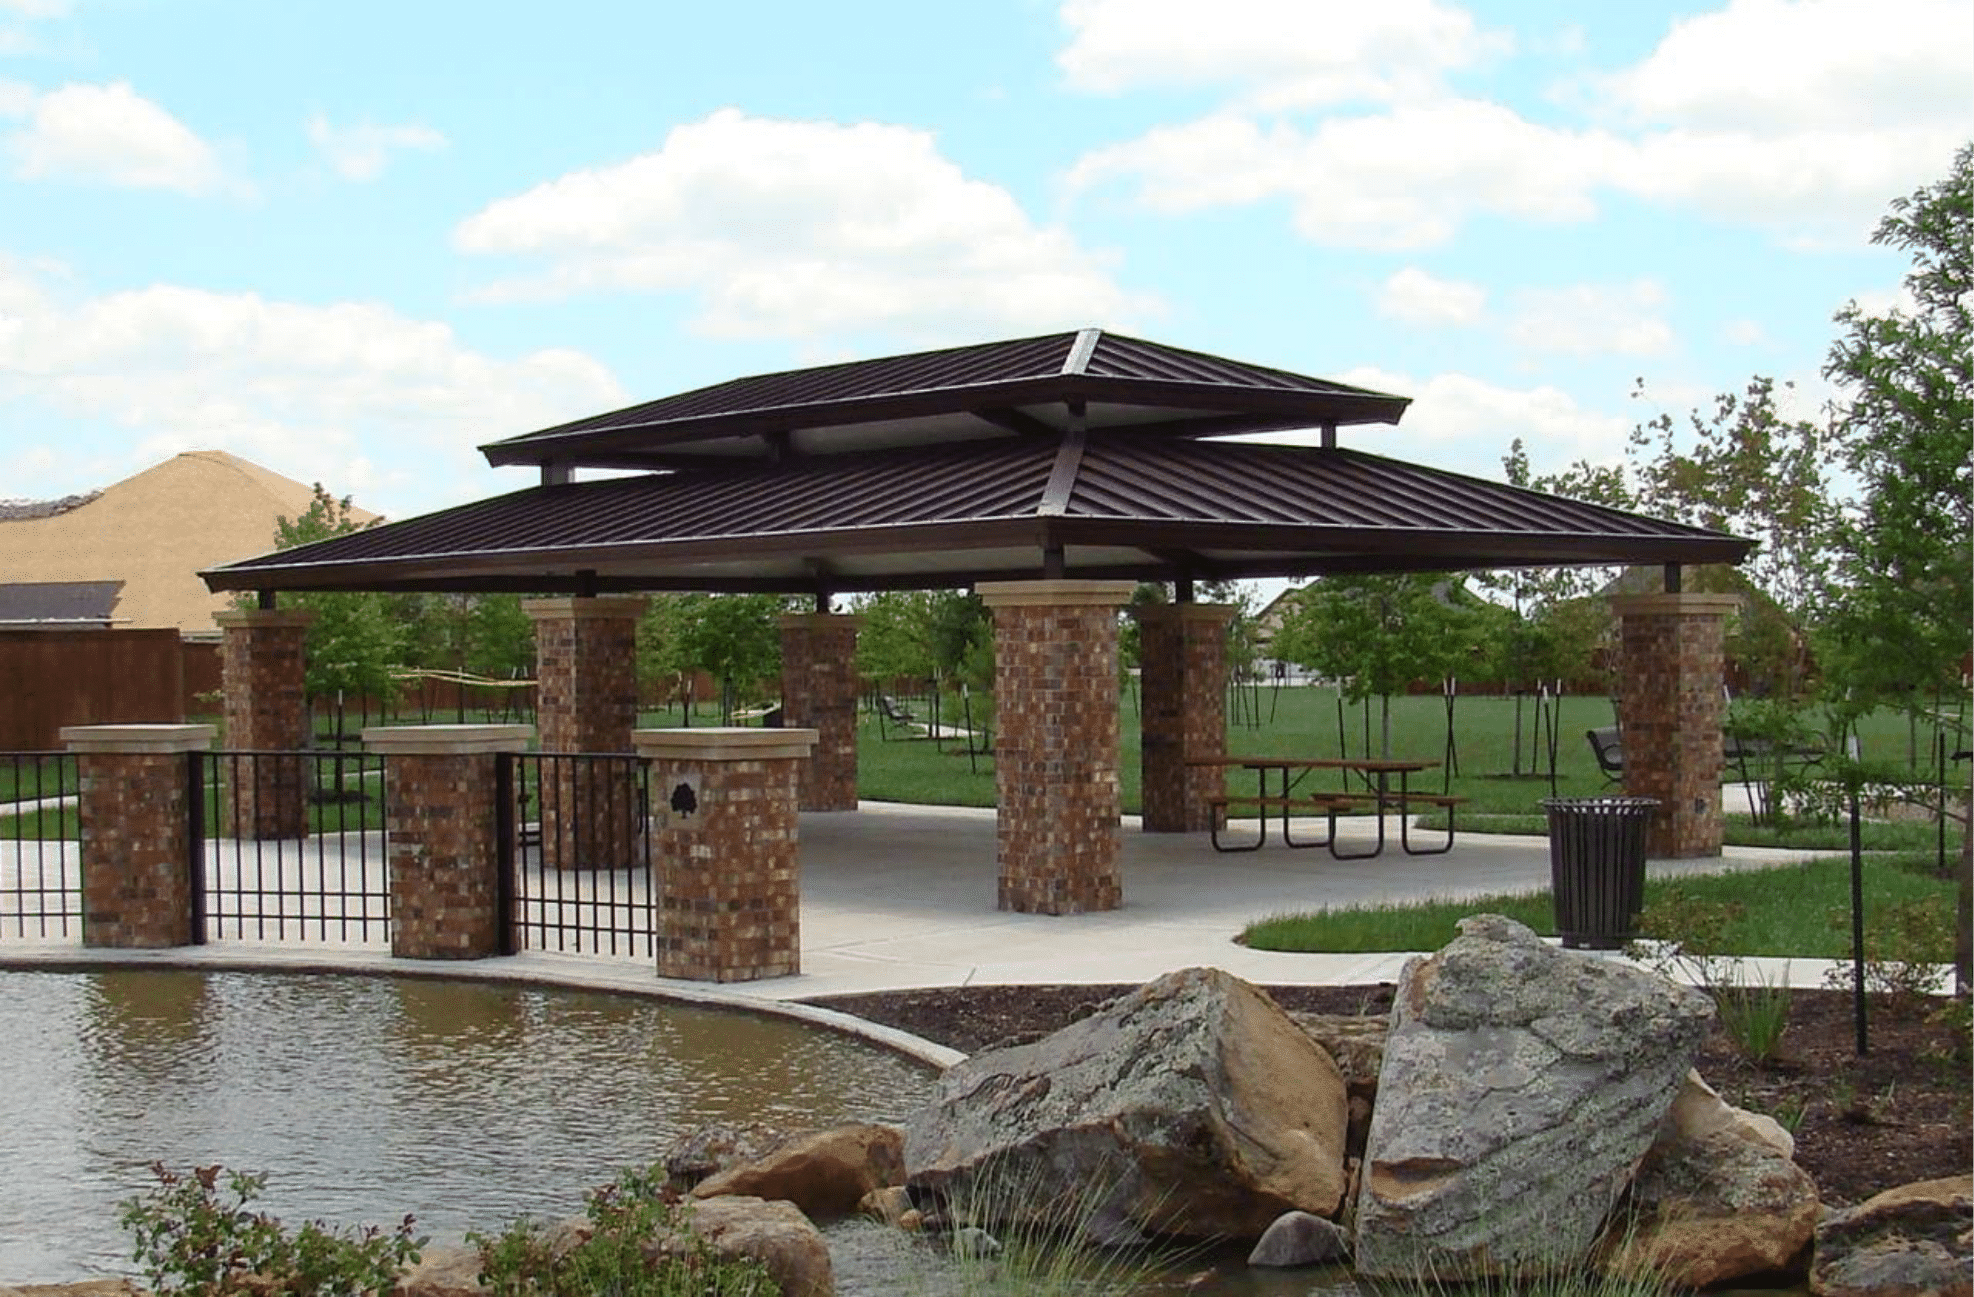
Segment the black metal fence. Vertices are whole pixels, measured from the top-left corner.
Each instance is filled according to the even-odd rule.
[[[388,943],[390,936],[390,877],[385,842],[384,758],[373,754],[304,750],[300,751],[218,751],[190,754],[198,796],[191,798],[195,872],[195,931],[201,940],[346,944]]]
[[[655,958],[656,895],[652,880],[648,775],[643,762],[631,755],[529,753],[501,755],[497,764],[501,876],[509,890],[502,900],[510,916],[507,954],[529,949],[649,960]]]
[[[0,752],[0,938],[80,942],[83,906],[77,805],[79,790],[75,757],[57,752]]]

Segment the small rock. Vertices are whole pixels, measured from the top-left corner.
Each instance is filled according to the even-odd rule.
[[[1268,1227],[1249,1255],[1247,1262],[1252,1267],[1296,1268],[1320,1264],[1340,1258],[1347,1249],[1343,1230],[1330,1220],[1301,1211],[1292,1211],[1280,1217]]]
[[[951,1238],[951,1248],[955,1255],[969,1259],[984,1259],[998,1256],[1003,1248],[998,1239],[984,1229],[970,1226],[955,1230]]]
[[[813,1220],[824,1221],[848,1215],[871,1191],[896,1185],[903,1180],[903,1133],[895,1128],[872,1124],[852,1124],[812,1134],[786,1143],[757,1160],[719,1172],[696,1185],[691,1194],[699,1199],[736,1195],[792,1202]]]
[[[738,1126],[719,1123],[698,1127],[675,1139],[662,1158],[668,1174],[668,1187],[679,1193],[688,1191],[707,1178],[728,1168],[754,1161],[785,1141],[787,1133],[759,1123]]]
[[[857,1214],[870,1219],[896,1226],[913,1208],[909,1193],[903,1186],[889,1186],[871,1190],[857,1203]]]
[[[1968,1297],[1971,1288],[1970,1265],[1974,1263],[1974,1177],[1960,1176],[1911,1184],[1888,1190],[1854,1207],[1829,1215],[1816,1229],[1810,1288],[1817,1297]]]

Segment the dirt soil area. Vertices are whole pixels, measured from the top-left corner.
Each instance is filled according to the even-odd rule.
[[[1795,1131],[1797,1161],[1814,1177],[1826,1204],[1851,1204],[1894,1185],[1970,1171],[1970,1082],[1967,1033],[1939,1017],[1942,999],[1868,1002],[1866,1054],[1858,1055],[1852,998],[1842,991],[1796,990],[1779,1058],[1759,1067],[1746,1061],[1718,1027],[1697,1062],[1700,1072],[1730,1103],[1774,1116]],[[1037,1038],[1094,1010],[1131,986],[1052,986],[928,988],[817,999],[812,1002],[880,1022],[965,1052]],[[1265,987],[1284,1008],[1300,1012],[1383,1015],[1389,1011],[1394,987],[1385,985]]]

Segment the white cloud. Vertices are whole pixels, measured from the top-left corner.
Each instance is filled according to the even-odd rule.
[[[1966,128],[1970,107],[1969,84],[1974,81],[1974,25],[1962,0],[1729,0],[1725,8],[1680,19],[1642,63],[1606,80],[1602,88],[1621,109],[1646,122],[1737,137],[1836,129],[1851,133],[1862,122],[1882,131],[1925,125]]]
[[[1726,341],[1737,346],[1756,346],[1768,341],[1767,332],[1761,323],[1751,319],[1742,318],[1728,321],[1723,329],[1722,334]]]
[[[1724,8],[1680,21],[1634,68],[1578,82],[1561,102],[1578,117],[1535,121],[1505,102],[1451,97],[1428,81],[1352,93],[1390,103],[1379,111],[1319,118],[1291,110],[1351,96],[1286,93],[1297,58],[1325,59],[1293,41],[1266,52],[1289,20],[1228,33],[1217,30],[1224,6],[1130,4],[1128,0],[1066,0],[1064,14],[1077,34],[1060,56],[1079,84],[1094,88],[1225,83],[1229,101],[1203,118],[1159,127],[1083,157],[1070,172],[1072,188],[1121,181],[1148,208],[1172,213],[1285,199],[1297,231],[1319,244],[1382,249],[1433,247],[1482,214],[1536,222],[1583,222],[1610,192],[1769,229],[1786,244],[1854,243],[1882,214],[1886,201],[1944,173],[1959,142],[1974,134],[1974,46],[1963,0],[1729,0]],[[1422,4],[1375,28],[1387,35],[1412,31],[1423,49],[1457,49],[1423,39],[1434,9]],[[1378,46],[1357,40],[1359,17],[1348,20],[1339,50],[1361,54]],[[1284,0],[1308,21],[1330,21],[1329,7]],[[1379,83],[1386,65],[1369,55],[1361,77]],[[1453,66],[1425,57],[1424,69]],[[1332,70],[1347,80],[1354,63]]]
[[[499,281],[481,294],[495,300],[623,291],[691,294],[700,304],[694,327],[724,337],[803,337],[857,329],[964,337],[986,329],[1060,328],[1095,322],[1125,323],[1156,308],[1115,285],[1104,260],[1062,230],[1034,224],[1006,189],[969,177],[939,153],[930,133],[898,126],[765,120],[729,109],[671,131],[661,148],[613,166],[572,172],[521,194],[494,202],[455,229],[455,245],[465,252],[543,258],[548,267],[536,276]]]
[[[1431,0],[1385,0],[1378,4],[1319,4],[1304,0],[1221,0],[1211,5],[1192,0],[1063,0],[1060,17],[1072,35],[1057,60],[1073,87],[1108,94],[1142,86],[1238,85],[1251,106],[1272,109],[1363,100],[1388,101],[1430,88],[1443,72],[1472,64],[1509,48],[1506,36],[1478,31],[1468,11]]]
[[[380,125],[364,121],[346,126],[333,126],[321,112],[310,116],[306,126],[308,138],[343,178],[360,182],[374,181],[381,176],[394,152],[405,150],[433,151],[446,148],[448,139],[437,130],[418,124]]]
[[[1135,180],[1139,199],[1152,208],[1172,212],[1287,198],[1297,230],[1319,244],[1389,249],[1420,248],[1445,242],[1472,215],[1491,213],[1544,222],[1583,220],[1594,214],[1593,187],[1624,155],[1623,142],[1600,132],[1576,133],[1531,123],[1503,106],[1476,100],[1446,100],[1399,107],[1389,114],[1327,118],[1308,131],[1279,121],[1266,129],[1246,117],[1222,113],[1185,126],[1157,129],[1132,142],[1096,151],[1079,161],[1068,176],[1072,188],[1088,187],[1118,176]]]
[[[1555,471],[1580,458],[1601,464],[1621,459],[1632,422],[1622,416],[1585,407],[1569,394],[1548,383],[1530,388],[1505,387],[1464,373],[1439,373],[1423,379],[1374,367],[1359,367],[1334,376],[1339,381],[1414,398],[1398,426],[1345,429],[1338,434],[1341,444],[1372,453],[1425,462],[1449,470],[1501,481],[1503,459],[1515,438],[1522,438],[1536,471]],[[1314,441],[1316,434],[1268,434],[1255,440]]]
[[[164,188],[190,194],[215,192],[228,185],[215,150],[166,110],[136,94],[127,82],[104,85],[72,84],[16,104],[14,115],[26,117],[26,124],[0,140],[0,146],[13,158],[15,175],[23,179],[65,179],[128,188]]]
[[[1509,334],[1517,344],[1532,351],[1573,354],[1605,354],[1648,355],[1670,350],[1674,334],[1660,314],[1667,300],[1664,288],[1654,281],[1641,280],[1622,285],[1579,284],[1557,289],[1531,289],[1518,292],[1513,299]]]
[[[362,495],[370,507],[398,514],[484,492],[485,465],[473,448],[480,443],[626,403],[625,395],[603,364],[575,351],[551,348],[513,359],[494,358],[465,347],[445,324],[407,318],[384,304],[346,303],[318,306],[164,285],[69,301],[55,294],[43,275],[0,260],[0,406],[17,405],[16,426],[32,427],[31,408],[128,429],[129,467],[189,449],[229,449],[300,480],[319,480]]]
[[[1486,290],[1477,284],[1439,278],[1416,267],[1406,267],[1390,275],[1379,289],[1376,306],[1380,315],[1423,326],[1469,325],[1479,321],[1485,309]]]
[[[0,13],[7,13],[30,19],[56,17],[64,15],[70,7],[69,0],[0,0]]]

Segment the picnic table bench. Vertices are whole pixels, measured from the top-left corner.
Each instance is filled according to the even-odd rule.
[[[1266,842],[1271,814],[1280,816],[1282,843],[1293,848],[1325,847],[1338,860],[1373,858],[1384,851],[1387,839],[1384,817],[1388,812],[1400,815],[1400,847],[1409,855],[1444,854],[1454,842],[1457,807],[1468,799],[1459,796],[1410,790],[1409,775],[1436,767],[1437,762],[1378,758],[1303,758],[1280,756],[1230,755],[1189,759],[1187,765],[1250,769],[1257,774],[1257,793],[1252,796],[1216,794],[1207,798],[1214,849],[1225,852],[1256,850]],[[1376,815],[1376,833],[1369,851],[1349,851],[1338,848],[1336,817],[1368,810]],[[1448,819],[1444,841],[1415,846],[1410,837],[1410,816],[1415,805],[1446,810]],[[1364,779],[1365,791],[1299,792],[1297,785],[1314,770],[1337,770],[1348,780],[1353,774]],[[1254,808],[1258,813],[1257,837],[1249,844],[1222,839],[1229,809]],[[1293,812],[1323,816],[1328,829],[1320,839],[1296,839],[1291,828]],[[1392,775],[1398,776],[1398,788],[1391,788]]]

